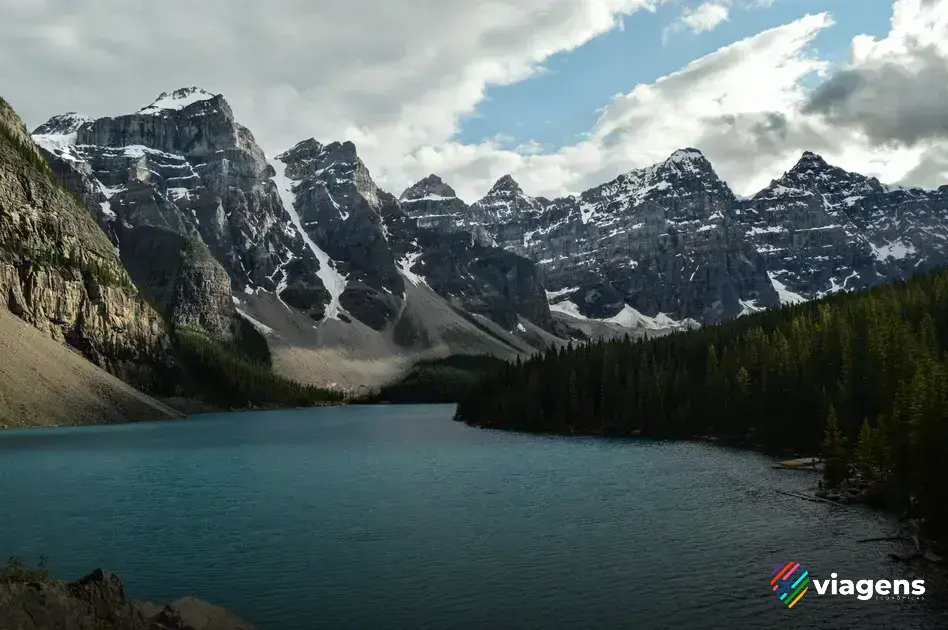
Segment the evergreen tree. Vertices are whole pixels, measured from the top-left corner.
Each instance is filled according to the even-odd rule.
[[[846,481],[848,474],[848,454],[846,450],[845,440],[839,426],[837,414],[835,407],[831,405],[827,417],[823,441],[821,445],[821,452],[824,462],[824,480],[828,488],[836,488]]]
[[[873,431],[867,419],[864,419],[860,429],[854,454],[854,466],[861,481],[865,483],[872,483],[878,477],[878,467],[876,461],[876,457]]]

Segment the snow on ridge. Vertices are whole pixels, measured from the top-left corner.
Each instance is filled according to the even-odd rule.
[[[234,297],[235,309],[237,313],[251,324],[261,333],[265,335],[272,335],[275,331],[270,327],[257,320],[240,308],[235,305],[240,302]]]
[[[455,196],[445,196],[434,194],[428,194],[424,196],[416,198],[408,198],[399,200],[402,203],[413,203],[427,201],[439,201],[454,200],[458,198]]]
[[[330,302],[327,306],[323,320],[332,319],[337,319],[341,311],[340,298],[347,285],[347,277],[336,271],[330,258],[311,238],[303,227],[300,217],[295,208],[296,195],[292,188],[297,183],[286,176],[286,164],[278,159],[269,159],[268,163],[274,168],[276,175],[272,178],[278,189],[282,203],[298,233],[318,260],[320,267],[317,274],[330,295]]]
[[[546,296],[548,300],[555,300],[555,299],[576,291],[579,290],[579,287],[572,287],[553,291],[546,291]]]
[[[757,305],[757,300],[738,300],[743,310],[738,314],[738,318],[739,317],[759,312],[765,309]]]
[[[609,318],[590,318],[583,315],[576,304],[569,300],[563,300],[551,305],[549,310],[567,315],[576,319],[587,321],[596,321],[614,324],[627,328],[652,330],[656,331],[669,329],[690,328],[700,324],[691,318],[679,321],[673,319],[664,313],[659,313],[653,317],[646,316],[627,304],[623,308],[620,312]]]
[[[569,300],[565,300],[552,304],[548,307],[552,311],[561,313],[580,320],[588,320],[589,318],[581,314],[577,305],[573,302]]]
[[[681,149],[674,151],[668,159],[670,161],[677,163],[694,160],[705,159],[702,153],[696,149],[687,148],[689,149]]]
[[[910,255],[917,253],[915,247],[910,243],[906,243],[900,240],[887,242],[884,246],[877,246],[869,242],[870,246],[876,259],[884,262],[890,257],[900,261]]]
[[[192,87],[188,88],[181,88],[170,93],[166,92],[161,93],[155,101],[137,112],[139,114],[150,115],[160,113],[164,111],[176,111],[198,102],[212,99],[216,96],[198,87]]]
[[[617,324],[629,328],[642,328],[655,330],[661,327],[656,320],[641,313],[626,303],[622,310],[612,317],[602,320],[604,321]],[[667,321],[674,321],[666,316]]]
[[[787,289],[786,286],[779,281],[771,271],[767,273],[772,285],[779,297],[780,304],[794,304],[808,301],[802,296]]]
[[[420,251],[407,254],[396,262],[399,270],[406,279],[416,286],[427,284],[425,278],[411,271],[411,269],[417,260],[421,255]]]

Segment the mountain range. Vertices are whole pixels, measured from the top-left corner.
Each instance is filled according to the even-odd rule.
[[[71,113],[53,117],[30,134],[52,170],[87,209],[117,261],[116,273],[128,278],[143,300],[174,326],[194,326],[223,341],[235,335],[235,318],[250,323],[268,339],[276,372],[307,383],[342,388],[370,387],[396,376],[418,359],[461,353],[487,353],[511,360],[572,339],[628,334],[657,334],[712,323],[758,310],[899,279],[946,263],[948,186],[930,190],[895,187],[830,165],[809,151],[765,189],[749,197],[736,196],[698,149],[679,149],[661,163],[628,172],[582,193],[555,199],[529,196],[509,174],[500,178],[482,199],[467,204],[438,175],[430,175],[396,196],[378,188],[352,142],[322,143],[309,138],[273,158],[265,155],[250,130],[238,123],[224,96],[192,87],[165,93],[134,114],[94,119]]]

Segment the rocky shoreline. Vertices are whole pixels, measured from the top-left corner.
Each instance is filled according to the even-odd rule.
[[[186,597],[167,605],[127,599],[120,578],[99,568],[86,576],[73,582],[50,580],[20,580],[0,581],[0,628],[10,630],[254,630],[254,627],[225,609],[197,599]]]

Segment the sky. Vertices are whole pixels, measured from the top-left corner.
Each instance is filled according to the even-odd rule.
[[[554,196],[577,192],[661,160],[678,148],[699,148],[737,194],[752,194],[793,166],[804,149],[819,153],[832,163],[896,184],[930,187],[948,184],[948,0],[415,0],[397,3],[387,0],[98,0],[2,0],[4,17],[0,24],[0,91],[33,129],[54,114],[71,111],[98,117],[134,112],[164,92],[193,84],[224,96],[270,157],[304,139],[352,141],[378,184],[395,195],[430,173],[437,174],[469,202],[480,198],[500,176],[511,173],[528,194]]]

